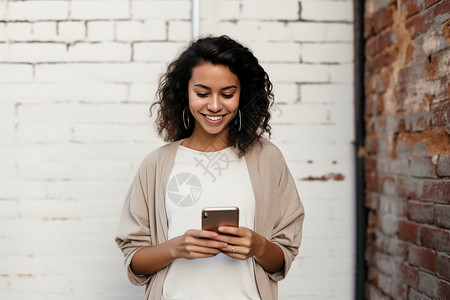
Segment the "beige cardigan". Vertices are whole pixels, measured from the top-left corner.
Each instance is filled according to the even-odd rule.
[[[256,142],[245,156],[255,198],[255,231],[280,246],[284,254],[284,266],[280,271],[273,273],[268,273],[255,261],[255,274],[257,286],[262,300],[274,299],[278,298],[277,282],[285,277],[298,251],[301,240],[304,211],[294,181],[279,149],[269,141],[262,139],[260,144]],[[167,181],[173,167],[177,150],[181,140],[161,147],[147,156],[142,163],[126,197],[115,242],[125,255],[125,264],[130,281],[136,285],[146,285],[145,299],[161,299],[163,285],[168,266],[154,274],[142,276],[134,274],[130,268],[130,264],[134,254],[141,248],[147,246],[153,246],[167,241],[168,223],[164,204]]]

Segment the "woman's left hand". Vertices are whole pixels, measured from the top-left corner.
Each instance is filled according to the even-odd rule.
[[[221,251],[231,258],[239,259],[243,260],[253,256],[262,256],[265,251],[266,244],[268,241],[262,236],[250,229],[245,227],[240,227],[220,226],[219,229],[219,235],[216,239],[223,242],[227,243],[229,245]],[[234,236],[224,235],[224,234],[229,234]]]

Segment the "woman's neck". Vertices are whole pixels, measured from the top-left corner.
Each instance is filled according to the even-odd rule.
[[[205,152],[212,152],[221,150],[226,148],[230,146],[228,142],[228,131],[224,131],[214,135],[209,134],[205,132],[202,133],[198,132],[197,133],[195,129],[191,136],[185,139],[181,144],[183,146],[195,150]]]

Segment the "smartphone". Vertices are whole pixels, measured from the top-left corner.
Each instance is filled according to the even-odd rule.
[[[232,206],[234,207],[210,207],[202,209],[202,229],[212,231],[218,232],[218,226],[230,226],[239,227],[239,208]]]

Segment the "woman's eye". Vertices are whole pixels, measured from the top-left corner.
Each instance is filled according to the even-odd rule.
[[[208,94],[206,93],[196,93],[198,97],[204,98],[208,96]]]
[[[222,98],[223,97],[227,99],[229,99],[233,97],[235,95],[233,94],[222,94]]]

